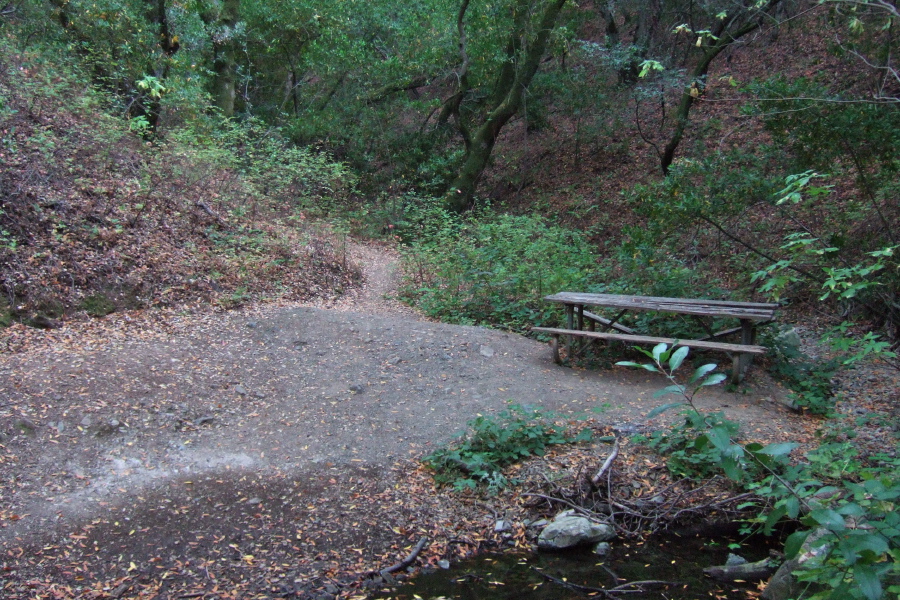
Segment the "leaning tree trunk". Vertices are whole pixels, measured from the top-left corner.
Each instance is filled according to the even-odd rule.
[[[554,28],[558,17],[567,0],[551,0],[544,9],[537,34],[530,44],[514,77],[500,77],[495,97],[500,100],[490,112],[484,122],[473,134],[463,165],[445,196],[445,201],[449,209],[458,212],[462,212],[469,208],[479,179],[487,165],[497,138],[503,127],[521,108],[525,92],[533,79],[546,48],[549,37]]]
[[[769,11],[779,4],[780,0],[771,0],[749,21],[732,32],[727,31],[729,24],[723,21],[714,33],[717,38],[713,45],[704,49],[704,55],[694,68],[691,74],[691,85],[683,91],[675,117],[675,129],[661,156],[661,167],[663,174],[667,175],[670,167],[674,159],[675,153],[682,140],[689,121],[690,111],[696,99],[701,93],[710,65],[719,54],[740,38],[757,29],[762,25],[762,20]]]

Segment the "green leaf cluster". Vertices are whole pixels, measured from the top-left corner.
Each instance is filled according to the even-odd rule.
[[[801,528],[786,539],[785,554],[788,559],[800,558],[795,573],[799,580],[811,585],[803,593],[802,598],[877,600],[900,591],[900,513],[897,508],[900,497],[900,461],[895,457],[874,457],[869,464],[863,464],[849,445],[829,441],[804,454],[802,461],[791,461],[791,453],[798,449],[798,444],[787,442],[769,444],[737,443],[737,426],[718,415],[701,413],[693,403],[693,393],[686,386],[672,385],[660,391],[680,395],[685,401],[662,406],[657,412],[675,407],[685,408],[685,422],[666,431],[652,434],[648,444],[666,457],[670,470],[681,476],[708,476],[720,469],[731,479],[753,493],[758,499],[744,506],[757,514],[750,520],[769,535],[783,521],[792,521]],[[675,371],[681,363],[676,351],[661,345],[646,354],[654,360],[650,364],[619,363],[661,373],[674,382]],[[691,380],[699,381],[698,371]]]
[[[544,296],[565,289],[589,289],[602,281],[601,272],[594,259],[594,253],[583,234],[548,224],[539,216],[495,215],[487,212],[474,215],[466,221],[460,221],[446,213],[431,212],[432,219],[420,231],[429,235],[419,237],[404,250],[406,279],[402,289],[403,296],[431,316],[455,323],[489,325],[522,331],[534,325],[559,325],[563,318],[562,311],[543,300]]]
[[[461,436],[457,442],[433,452],[423,459],[424,464],[433,470],[435,479],[439,484],[452,484],[457,490],[474,489],[481,483],[494,490],[504,487],[510,482],[502,472],[505,467],[532,456],[543,456],[548,446],[591,441],[591,431],[586,428],[573,436],[565,424],[558,424],[559,416],[534,408],[527,408],[517,404],[510,404],[509,408],[494,416],[479,416],[468,423],[468,431]]]

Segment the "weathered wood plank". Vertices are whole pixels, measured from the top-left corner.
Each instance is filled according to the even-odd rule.
[[[561,292],[546,297],[547,300],[556,299],[563,301],[574,300],[579,301],[583,298],[599,298],[603,300],[626,299],[634,299],[661,302],[672,302],[690,304],[697,304],[725,306],[738,306],[750,308],[769,309],[777,309],[781,306],[776,303],[759,303],[738,301],[697,299],[666,297],[638,296],[634,295],[602,294],[598,294],[575,292]]]
[[[742,326],[731,328],[716,332],[711,335],[701,337],[696,339],[701,341],[714,339],[731,335],[742,332],[743,328]]]
[[[706,316],[718,316],[757,320],[772,320],[779,305],[770,303],[757,303],[658,297],[632,296],[605,294],[593,294],[569,292],[562,292],[545,297],[545,300],[569,305],[595,306],[635,310],[659,311]]]
[[[635,330],[626,326],[614,322],[610,320],[594,313],[585,310],[583,313],[584,317],[592,321],[595,321],[624,333],[629,334],[634,334]]]
[[[582,331],[558,328],[532,327],[531,331],[557,336],[561,335],[582,337],[594,339],[602,339],[641,343],[659,343],[674,344],[694,348],[732,352],[742,354],[765,354],[767,350],[764,346],[692,340],[682,340],[674,338],[614,333]]]

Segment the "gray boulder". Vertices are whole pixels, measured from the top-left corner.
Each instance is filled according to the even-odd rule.
[[[575,515],[568,511],[559,515],[548,525],[542,531],[538,539],[538,548],[544,550],[561,550],[578,546],[593,544],[610,540],[616,537],[615,531],[610,525],[596,522],[582,516]]]

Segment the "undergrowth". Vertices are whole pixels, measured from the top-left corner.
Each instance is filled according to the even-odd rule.
[[[404,250],[406,278],[401,289],[403,297],[420,308],[428,315],[451,323],[489,325],[519,331],[538,325],[559,325],[562,321],[562,309],[543,300],[543,296],[565,290],[592,290],[602,281],[601,270],[596,263],[594,250],[580,233],[549,224],[540,216],[523,216],[480,214],[461,222],[448,215],[436,225],[433,219],[422,235]]]
[[[666,457],[671,472],[688,477],[711,475],[720,470],[735,483],[754,496],[743,507],[751,512],[746,532],[759,531],[771,536],[778,525],[786,522],[798,529],[785,540],[784,553],[793,577],[790,594],[791,598],[877,600],[900,594],[900,515],[895,508],[900,497],[900,481],[897,476],[900,459],[883,454],[864,457],[854,448],[847,431],[824,430],[818,447],[803,452],[792,441],[767,444],[737,442],[737,423],[699,411],[693,399],[699,388],[725,380],[724,374],[701,379],[717,367],[713,363],[699,368],[686,386],[676,383],[675,374],[688,354],[687,348],[672,349],[661,343],[647,354],[653,361],[645,364],[622,362],[626,366],[639,367],[663,375],[671,384],[656,395],[673,394],[680,399],[652,410],[648,418],[671,408],[681,409],[685,419],[683,424],[650,437],[650,445]]]
[[[509,482],[502,472],[505,467],[532,456],[542,456],[548,446],[553,445],[591,441],[591,430],[586,428],[574,435],[570,433],[568,426],[556,423],[556,415],[533,408],[527,408],[517,404],[510,404],[509,408],[494,416],[480,416],[468,422],[468,429],[457,442],[433,452],[423,459],[424,464],[433,470],[435,480],[440,484],[451,484],[456,490],[473,489],[482,484],[493,490],[505,487]]]
[[[322,226],[312,226],[306,214],[321,215],[335,205],[347,202],[355,182],[351,173],[327,154],[290,145],[278,131],[252,119],[243,122],[203,119],[147,137],[120,115],[109,114],[105,91],[82,84],[88,78],[70,63],[49,61],[52,51],[41,48],[20,49],[10,37],[0,39],[0,248],[0,326],[18,321],[34,326],[56,326],[59,320],[81,316],[101,317],[118,310],[188,304],[230,307],[250,301],[280,298],[304,299],[338,294],[359,275],[346,259],[343,237]]]

